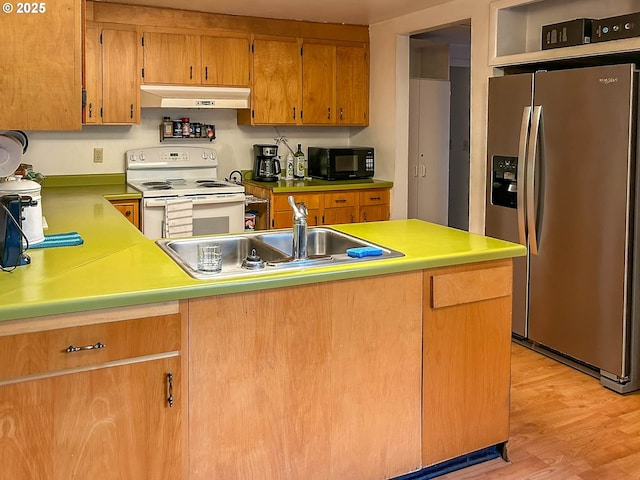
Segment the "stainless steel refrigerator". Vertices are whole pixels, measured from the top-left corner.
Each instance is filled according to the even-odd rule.
[[[516,260],[514,266],[513,329],[516,339],[599,378],[603,385],[622,393],[639,389],[638,372],[639,331],[636,292],[640,287],[636,263],[638,257],[636,231],[638,209],[636,197],[637,74],[633,65],[627,64],[520,74],[491,78],[489,82],[486,235],[525,244],[529,255]]]

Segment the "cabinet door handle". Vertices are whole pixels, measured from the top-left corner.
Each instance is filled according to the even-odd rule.
[[[296,108],[294,105],[293,110],[293,119],[296,119]]]
[[[331,118],[331,109],[329,106],[327,110],[328,112],[328,114],[327,119],[330,120]]]
[[[172,408],[173,406],[174,401],[173,396],[173,376],[171,372],[169,372],[166,377],[167,379],[167,390],[168,392],[167,401],[169,408]]]
[[[422,164],[421,165],[421,174],[424,178],[426,175],[426,165]]]
[[[342,120],[343,120],[343,108],[340,108],[339,111],[339,119]]]
[[[74,347],[76,346],[71,345],[64,351],[67,353],[72,353],[80,351],[99,349],[105,348],[107,346],[106,345],[100,342],[95,343],[97,344],[90,345],[92,344],[79,347]]]
[[[206,66],[205,69],[205,80],[208,80],[208,66]]]
[[[363,212],[363,221],[366,222],[367,222],[367,212],[365,212],[367,211]]]
[[[190,66],[189,71],[190,71],[189,76],[190,80],[193,79],[193,66]]]
[[[133,119],[134,117],[134,104],[131,104],[130,107],[130,118]]]
[[[355,215],[352,211],[351,216],[351,223],[355,223]]]
[[[93,118],[93,104],[91,103],[89,103],[89,118]]]

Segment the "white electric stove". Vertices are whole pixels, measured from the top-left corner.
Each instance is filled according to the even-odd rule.
[[[154,239],[177,236],[243,232],[244,228],[245,195],[243,185],[218,179],[217,172],[218,161],[216,150],[209,148],[182,146],[162,146],[125,151],[127,184],[141,192],[142,196],[141,212],[143,233],[148,237]],[[171,229],[172,222],[181,224],[181,229]]]

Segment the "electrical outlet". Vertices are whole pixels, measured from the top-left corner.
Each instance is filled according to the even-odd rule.
[[[103,148],[99,147],[94,147],[93,150],[93,162],[96,163],[103,163]]]

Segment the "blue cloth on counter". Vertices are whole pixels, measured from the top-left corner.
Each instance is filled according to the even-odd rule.
[[[55,234],[49,235],[45,235],[45,239],[44,241],[34,245],[30,245],[28,249],[48,248],[66,246],[73,246],[80,245],[84,243],[84,241],[80,235],[76,232],[70,232],[68,233]]]

